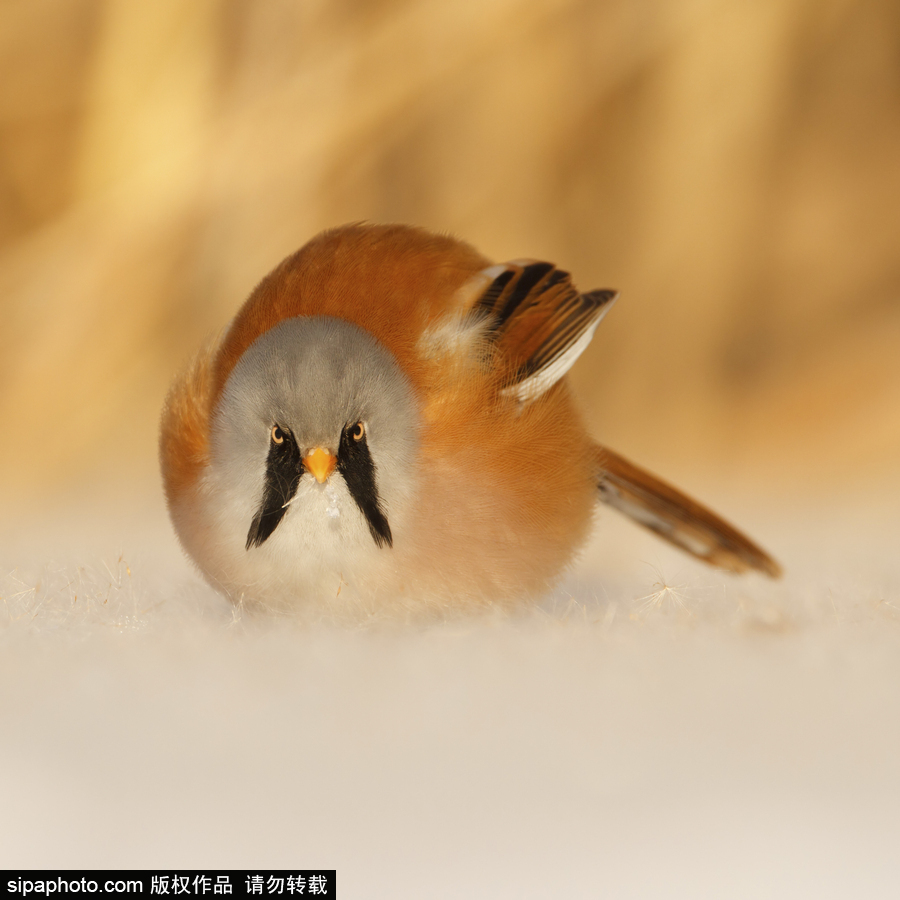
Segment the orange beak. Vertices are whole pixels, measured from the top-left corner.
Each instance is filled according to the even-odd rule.
[[[304,468],[313,475],[318,483],[324,483],[334,470],[336,465],[336,457],[328,451],[320,447],[316,447],[307,454],[303,461]]]

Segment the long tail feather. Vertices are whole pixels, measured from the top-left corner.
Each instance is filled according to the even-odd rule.
[[[709,564],[737,572],[754,568],[774,578],[780,577],[782,569],[768,554],[752,541],[718,516],[684,494],[606,448],[598,446],[596,453],[599,467],[598,484],[600,499],[680,548]]]

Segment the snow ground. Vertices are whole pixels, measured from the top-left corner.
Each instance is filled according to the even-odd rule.
[[[609,512],[601,515],[594,540],[564,584],[538,609],[430,623],[371,623],[351,629],[241,616],[202,583],[179,553],[159,501],[56,512],[42,520],[7,515],[0,555],[0,867],[337,868],[341,897],[889,897],[900,881],[900,516],[883,500],[781,513],[775,527],[763,504],[727,507],[786,566],[786,579],[736,578],[704,570]]]

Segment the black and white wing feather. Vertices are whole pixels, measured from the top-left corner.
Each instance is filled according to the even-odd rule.
[[[505,392],[525,405],[542,395],[565,375],[589,344],[598,325],[617,297],[617,293],[610,290],[597,290],[581,295],[573,285],[569,274],[546,262],[515,261],[487,269],[481,274],[490,279],[487,287],[476,299],[470,310],[472,314],[488,319],[488,337],[513,364],[513,374]]]

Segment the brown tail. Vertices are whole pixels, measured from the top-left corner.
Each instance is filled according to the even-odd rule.
[[[757,545],[715,514],[667,484],[604,447],[597,446],[596,457],[599,465],[598,484],[600,499],[680,548],[709,564],[737,572],[756,569],[774,578],[781,576],[781,567]]]

